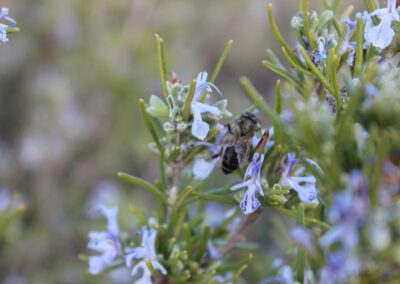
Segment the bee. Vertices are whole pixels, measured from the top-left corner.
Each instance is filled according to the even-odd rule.
[[[222,148],[220,153],[222,164],[221,162],[223,174],[230,174],[240,167],[241,169],[248,163],[252,140],[255,132],[259,130],[258,121],[254,114],[247,112],[243,112],[238,119],[236,119],[232,125],[228,124],[226,125],[227,131],[221,138],[220,144]]]

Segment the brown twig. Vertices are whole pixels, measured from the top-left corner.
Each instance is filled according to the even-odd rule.
[[[262,213],[262,209],[260,207],[259,209],[249,216],[242,225],[240,229],[235,233],[233,234],[226,245],[220,249],[220,252],[222,256],[223,256],[230,252],[232,249],[236,244],[244,239],[251,228],[251,227],[255,222],[260,214]]]

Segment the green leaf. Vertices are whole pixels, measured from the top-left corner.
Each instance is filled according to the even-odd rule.
[[[284,78],[288,81],[294,86],[298,89],[298,91],[302,94],[304,93],[303,84],[301,81],[296,78],[289,72],[285,69],[279,67],[274,64],[273,63],[266,60],[262,61],[263,65],[275,73]]]
[[[164,40],[157,34],[155,34],[157,45],[158,60],[160,73],[160,79],[161,79],[164,96],[166,99],[168,96],[168,91],[166,82],[168,77],[168,73],[167,69],[165,51]]]
[[[185,103],[183,110],[183,118],[185,121],[189,121],[190,117],[192,100],[193,100],[196,88],[196,80],[192,80],[187,97]]]
[[[272,108],[268,106],[262,97],[251,83],[247,77],[242,77],[241,76],[240,81],[241,86],[245,93],[249,98],[251,100],[255,103],[261,112],[262,112],[273,122],[274,126],[278,125],[282,126],[282,124],[281,120],[279,116]]]
[[[151,135],[159,150],[161,155],[164,153],[163,148],[157,135],[153,125],[151,119],[148,115],[147,110],[146,112],[146,107],[145,103],[143,99],[140,99],[139,101],[139,105],[141,110],[143,119],[146,126]]]
[[[324,86],[332,95],[336,95],[335,94],[334,90],[326,78],[315,65],[311,60],[302,46],[299,46],[300,50],[308,66],[312,71],[314,74]]]
[[[197,260],[200,261],[206,253],[207,249],[208,240],[209,240],[211,234],[211,230],[209,226],[207,225],[206,225],[203,231],[203,233],[200,239],[198,246]]]
[[[282,46],[282,51],[285,57],[288,61],[294,68],[300,72],[308,75],[312,75],[312,73],[306,69],[299,65],[293,60],[291,58],[289,55],[288,51],[283,47]]]
[[[210,79],[210,83],[214,83],[227,57],[229,53],[232,48],[233,42],[233,40],[229,40],[220,57]]]
[[[303,250],[299,249],[297,249],[296,260],[296,274],[297,280],[301,283],[305,282],[304,281],[304,272],[305,268],[306,256]],[[305,225],[305,211],[304,204],[300,202],[298,209],[296,219],[296,225],[299,227],[304,227]]]
[[[129,203],[128,207],[129,211],[133,214],[142,226],[146,224],[147,222],[147,220],[143,213],[136,209],[132,203]]]
[[[192,194],[202,200],[212,201],[222,203],[236,205],[237,203],[235,200],[230,197],[225,195],[221,195],[209,194],[200,193],[193,191],[193,193]]]
[[[167,204],[168,199],[166,195],[162,192],[155,186],[148,182],[140,178],[121,172],[120,171],[117,175],[121,178],[131,183],[141,187],[157,196],[163,203]]]
[[[188,186],[185,188],[179,193],[173,206],[173,210],[178,210],[183,203],[187,198],[193,192],[193,188],[190,186]]]
[[[290,51],[291,49],[291,48],[287,42],[285,40],[280,32],[273,16],[273,10],[271,2],[268,6],[268,12],[270,25],[274,33],[281,45],[285,47],[286,50]],[[299,61],[300,63],[298,64],[301,64],[301,60],[300,62],[295,56],[294,58],[293,54],[289,54],[292,58],[295,61]]]
[[[150,106],[146,108],[146,111],[151,115],[154,117],[168,117],[169,113],[169,109],[167,105],[159,97],[155,95],[151,95],[150,99],[149,100]]]
[[[364,21],[360,18],[358,18],[357,21],[357,29],[356,31],[357,39],[356,56],[354,68],[354,77],[359,77],[361,73],[362,69],[363,61],[363,51],[364,33],[364,29],[365,25]]]

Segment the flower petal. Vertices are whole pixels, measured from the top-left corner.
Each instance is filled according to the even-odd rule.
[[[192,171],[196,180],[203,180],[207,178],[213,170],[214,168],[218,163],[220,159],[217,158],[210,161],[206,161],[205,159],[199,158],[200,159],[196,159],[193,166]]]
[[[304,185],[300,185],[299,182],[296,182],[295,177],[289,177],[287,180],[290,187],[294,189],[298,194],[299,197],[302,202],[309,204],[314,203],[318,203],[318,201],[317,197],[318,191],[315,185],[315,183],[305,183]],[[297,179],[302,179],[299,177],[297,177]]]
[[[383,49],[390,45],[392,41],[395,34],[394,30],[391,27],[391,19],[388,17],[384,17],[379,25],[372,27],[367,31],[365,33],[365,37],[367,41],[371,42],[372,45],[379,48]]]
[[[193,136],[197,137],[198,139],[203,140],[206,138],[210,128],[208,124],[201,119],[201,116],[200,119],[195,119],[193,122],[191,131]]]
[[[167,272],[163,265],[161,264],[157,261],[153,261],[155,260],[151,261],[152,265],[156,271],[157,269],[161,274],[166,275],[167,273]]]
[[[96,275],[102,272],[107,266],[104,262],[101,256],[92,256],[90,257],[89,258],[89,273],[95,275]]]
[[[250,214],[256,211],[261,205],[260,201],[259,201],[255,195],[255,188],[251,187],[246,191],[246,192],[240,204],[240,207],[243,213],[247,215],[248,214]]]
[[[214,115],[221,115],[221,111],[216,107],[214,106],[210,106],[206,104],[195,101],[193,102],[192,103],[192,112],[194,107],[199,113],[203,113],[208,112]]]

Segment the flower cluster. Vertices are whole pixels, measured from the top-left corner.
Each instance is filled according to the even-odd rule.
[[[339,283],[345,281],[360,272],[360,263],[355,254],[359,240],[359,230],[364,224],[368,208],[368,185],[362,173],[358,172],[353,172],[349,178],[349,186],[345,191],[338,193],[335,197],[328,217],[331,223],[335,224],[334,227],[323,235],[320,241],[321,246],[326,252],[326,267],[321,270],[321,278],[324,283]],[[335,246],[335,250],[330,250]]]
[[[99,211],[107,220],[107,230],[102,232],[89,232],[89,239],[88,248],[96,252],[101,253],[100,255],[94,255],[89,257],[89,272],[95,275],[100,273],[109,268],[122,264],[125,258],[126,267],[133,267],[132,274],[134,276],[141,272],[141,277],[134,283],[152,283],[151,278],[151,272],[148,266],[148,261],[154,269],[159,270],[163,275],[167,274],[166,269],[157,261],[157,257],[155,249],[155,244],[157,232],[155,229],[150,229],[142,228],[142,242],[140,247],[131,248],[125,245],[122,241],[117,219],[118,215],[118,207],[109,208],[102,205],[98,205],[92,209]],[[135,260],[141,260],[136,263]]]
[[[118,256],[122,256],[122,244],[120,238],[120,233],[117,218],[118,212],[118,208],[108,208],[102,205],[99,205],[92,209],[99,211],[106,218],[108,223],[106,231],[98,232],[89,232],[89,239],[88,248],[102,254],[89,257],[89,272],[92,274],[97,274],[101,273],[104,269],[108,268],[120,263]]]

